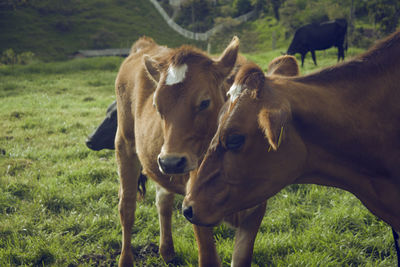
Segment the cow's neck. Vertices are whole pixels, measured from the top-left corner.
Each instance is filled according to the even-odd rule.
[[[345,72],[339,68],[309,76],[288,80],[276,80],[277,87],[289,101],[291,105],[294,126],[306,144],[308,152],[308,164],[304,174],[296,181],[300,183],[312,183],[338,187],[352,192],[374,213],[393,225],[400,227],[400,208],[393,209],[392,203],[400,203],[400,144],[398,137],[400,126],[398,121],[400,94],[400,66],[393,64],[385,67],[385,71],[377,72],[376,65],[373,70],[375,75],[361,75],[360,71],[367,71],[365,63],[354,62],[352,66],[344,64]]]
[[[398,136],[400,129],[400,123],[398,119],[400,96],[400,42],[399,40],[398,53],[394,55],[390,62],[379,62],[380,58],[373,60],[354,60],[339,66],[310,75],[293,79],[281,79],[276,81],[278,89],[289,100],[292,110],[293,122],[305,141],[322,148],[330,153],[339,157],[359,168],[363,169],[371,175],[383,176],[400,175],[400,167],[395,171],[391,165],[400,165],[400,143]],[[388,150],[397,151],[399,155],[388,155]]]

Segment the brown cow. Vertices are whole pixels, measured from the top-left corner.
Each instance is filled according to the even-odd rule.
[[[131,250],[131,229],[133,225],[136,203],[137,182],[141,165],[146,176],[157,182],[156,204],[158,209],[160,225],[160,254],[167,263],[174,257],[174,250],[171,229],[172,207],[175,193],[184,194],[190,171],[195,170],[216,130],[218,113],[225,100],[224,96],[229,86],[226,81],[234,67],[238,54],[239,40],[235,37],[218,60],[213,60],[203,52],[190,46],[185,46],[175,49],[168,49],[157,45],[150,39],[139,40],[132,50],[132,54],[123,62],[116,80],[116,87],[118,118],[118,127],[115,143],[116,154],[121,183],[119,208],[123,234],[122,249],[119,266],[129,266],[133,265],[133,254]],[[265,210],[265,202],[254,208],[229,217],[229,221],[238,228],[232,262],[232,266],[250,266],[254,241]],[[213,239],[212,228],[193,226],[199,248],[199,266],[219,266],[220,262]]]
[[[231,90],[231,100],[221,118],[217,132],[198,171],[197,176],[193,178],[183,204],[183,212],[191,222],[200,225],[214,226],[225,216],[265,201],[289,184],[316,184],[338,187],[353,193],[373,213],[389,224],[398,234],[400,230],[400,104],[400,31],[381,42],[367,52],[348,62],[302,77],[291,78],[280,76],[265,77],[260,68],[254,64],[247,64],[240,69]]]

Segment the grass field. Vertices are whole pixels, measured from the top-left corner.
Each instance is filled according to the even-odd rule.
[[[169,28],[152,4],[147,0],[117,0],[113,1],[105,0],[72,0],[66,1],[43,0],[39,1],[23,1],[30,2],[15,9],[0,9],[0,26],[2,30],[0,36],[0,52],[12,47],[18,53],[29,51],[34,52],[37,57],[50,61],[57,59],[66,59],[74,53],[82,49],[121,48],[129,48],[133,41],[144,35],[153,37],[158,42],[173,47],[186,43],[196,44],[205,46],[204,42],[198,42],[185,38]]]
[[[122,58],[75,59],[67,62],[47,63],[36,62],[26,66],[0,66],[0,266],[115,266],[118,259],[121,243],[121,230],[117,209],[119,184],[113,151],[92,152],[84,144],[86,137],[102,121],[107,107],[115,98],[113,84]],[[252,266],[395,266],[396,258],[390,227],[370,213],[354,196],[342,190],[311,185],[294,185],[285,189],[269,201],[267,212],[256,240]],[[166,266],[157,254],[159,234],[156,208],[154,183],[150,181],[148,185],[149,190],[145,200],[138,204],[133,239],[137,266]],[[191,226],[180,213],[182,197],[176,197],[173,221],[173,230],[177,255],[175,266],[197,266],[197,250]],[[229,266],[232,252],[234,231],[226,226],[222,225],[214,230],[219,253],[225,266]],[[265,69],[271,59],[280,54],[277,50],[272,52],[246,55]],[[332,49],[316,54],[321,67],[336,63],[336,50]],[[309,54],[302,73],[308,73],[314,69]],[[351,49],[348,54],[354,54],[360,51]]]

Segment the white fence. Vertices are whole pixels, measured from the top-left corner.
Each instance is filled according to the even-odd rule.
[[[210,36],[219,31],[223,28],[222,24],[217,25],[211,29],[203,33],[197,33],[189,31],[183,28],[177,24],[172,20],[161,6],[157,1],[158,0],[149,0],[155,7],[170,27],[177,32],[187,38],[196,40],[201,41],[207,41],[210,37]],[[256,10],[254,10],[250,12],[238,17],[237,17],[233,19],[239,22],[241,22],[239,23],[245,22],[251,18],[256,14]]]

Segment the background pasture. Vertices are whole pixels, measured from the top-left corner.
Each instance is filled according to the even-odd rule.
[[[114,81],[122,58],[112,58],[78,59],[63,62],[47,63],[34,62],[25,66],[0,66],[0,266],[115,266],[121,248],[121,230],[117,209],[119,184],[113,151],[92,152],[84,145],[85,138],[102,121],[107,107],[114,99]],[[287,188],[271,199],[255,244],[253,266],[395,266],[396,259],[391,232],[388,226],[369,212],[354,196],[342,190],[311,185],[294,185]],[[138,204],[133,240],[138,266],[166,266],[157,254],[158,240],[158,219],[155,204],[154,182],[149,181],[147,198]],[[180,213],[182,197],[178,196],[175,201],[173,231],[177,255],[173,266],[197,266],[197,250],[191,226]],[[225,266],[229,266],[232,252],[234,231],[223,224],[214,230],[219,253]],[[271,59],[279,55],[281,50],[246,55],[265,69]],[[320,67],[336,63],[336,49],[316,53]],[[308,54],[302,74],[307,73],[315,69]],[[357,54],[361,50],[350,50],[347,56]]]

